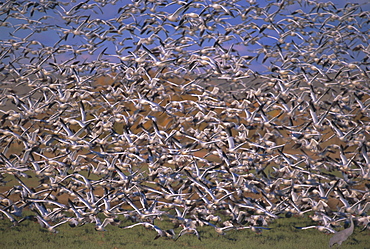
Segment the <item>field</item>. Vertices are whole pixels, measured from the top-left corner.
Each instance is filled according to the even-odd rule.
[[[9,221],[0,221],[0,233],[1,235],[0,248],[15,248],[19,249],[26,248],[50,249],[57,248],[72,248],[91,249],[98,248],[102,249],[109,248],[220,248],[254,248],[269,249],[273,248],[296,249],[313,249],[328,248],[328,242],[331,235],[320,232],[314,229],[304,230],[298,230],[293,226],[300,226],[315,225],[309,218],[282,218],[275,221],[270,225],[271,230],[263,231],[263,234],[257,234],[249,230],[233,231],[229,231],[225,236],[217,235],[212,227],[202,227],[198,229],[202,240],[200,241],[193,235],[185,235],[181,237],[176,241],[161,238],[153,240],[157,232],[148,230],[140,226],[130,229],[123,230],[116,226],[108,226],[106,232],[99,232],[94,230],[94,224],[88,224],[75,228],[71,228],[65,224],[61,225],[58,229],[59,233],[53,234],[44,229],[40,228],[39,224],[32,222],[23,222],[20,226],[9,228],[11,224]],[[370,248],[369,241],[369,231],[363,231],[362,233],[360,228],[356,228],[354,234],[346,241],[342,244],[341,248],[365,249]],[[121,225],[129,225],[132,223],[123,219]],[[160,226],[161,222],[155,223]],[[178,232],[179,228],[174,230]]]

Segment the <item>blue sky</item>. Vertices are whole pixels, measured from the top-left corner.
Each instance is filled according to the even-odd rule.
[[[82,16],[77,23],[70,22],[67,26],[60,13],[65,12],[62,8],[58,6],[53,11],[49,10],[46,13],[37,11],[33,12],[32,18],[30,13],[24,14],[24,17],[36,20],[35,24],[30,25],[32,29],[20,29],[15,32],[14,31],[22,25],[27,24],[27,20],[8,17],[7,19],[6,14],[1,15],[0,19],[10,23],[10,27],[0,27],[0,36],[2,43],[5,47],[10,46],[6,41],[12,39],[16,42],[20,42],[30,34],[29,41],[38,41],[46,47],[52,47],[59,41],[58,46],[63,45],[69,45],[80,51],[75,60],[82,61],[91,61],[96,59],[103,50],[102,58],[112,62],[120,62],[119,57],[128,56],[136,49],[136,42],[153,34],[140,33],[140,30],[134,30],[134,36],[127,29],[120,34],[114,33],[108,34],[114,41],[103,40],[94,52],[84,51],[84,44],[89,44],[85,36],[69,34],[67,40],[60,40],[63,35],[63,31],[67,31],[72,28],[77,29],[81,23],[89,17],[89,21],[100,19],[103,20],[100,24],[90,28],[82,28],[92,30],[99,25],[102,27],[95,32],[100,34],[111,27],[103,22],[105,20],[110,22],[120,15],[123,11],[118,12],[119,9],[133,3],[130,1],[120,1],[118,0],[115,5],[108,4],[104,6],[97,6],[94,1],[89,1],[91,9],[82,10],[78,10],[78,15]],[[234,44],[234,49],[237,49],[240,55],[255,55],[261,47],[257,44],[248,43],[248,45],[242,45],[240,37],[234,36],[230,41],[222,43],[222,46],[227,49]],[[150,8],[155,6],[152,4],[148,4],[148,10],[142,13],[135,13],[125,19],[122,19],[120,23],[115,22],[116,27],[124,26],[136,21],[140,25],[144,25],[146,19],[151,18]],[[199,39],[199,35],[188,35],[189,39],[194,39],[193,45],[187,48],[190,52],[213,46],[216,39],[205,39],[201,46],[196,44],[196,40]],[[243,22],[239,16],[235,14],[235,18],[230,18],[226,20],[227,24],[223,25],[215,23],[216,28],[213,32],[225,33],[225,29]],[[265,30],[263,33],[272,37],[264,37],[259,40],[263,45],[274,45],[277,41],[273,38],[278,36],[274,30]],[[311,7],[296,3],[287,7],[283,12],[288,14],[300,9],[307,13]],[[183,35],[178,32],[171,24],[178,24],[178,22],[170,23],[164,26],[168,32],[168,36],[174,39],[178,38]],[[150,49],[159,46],[161,40],[168,38],[164,31],[160,31],[157,37],[153,36],[155,41],[151,44],[145,44]],[[176,3],[165,7],[156,6],[156,11],[163,11],[164,15],[175,12],[179,7]],[[73,57],[74,56],[71,51],[66,50],[66,52],[58,54],[56,59],[59,64]],[[356,1],[361,4],[363,10],[370,10],[370,3],[365,0]],[[44,47],[36,44],[31,45],[32,49],[42,54]],[[339,0],[335,2],[337,8],[341,8],[347,3],[352,1]],[[267,22],[251,18],[250,21],[260,27]],[[81,0],[62,7],[67,11],[82,1]],[[186,12],[200,13],[204,8],[190,8]],[[257,5],[262,6],[275,1],[264,1],[255,1]],[[290,42],[293,40],[298,43],[300,39],[288,37],[284,42]],[[251,5],[245,1],[240,1],[236,3],[247,7]],[[251,38],[262,35],[257,32],[252,32]],[[274,5],[270,10],[270,14],[278,8]],[[279,21],[284,16],[277,16],[275,21]],[[257,61],[256,65],[251,65],[251,68],[260,66]],[[121,50],[122,54],[118,55],[116,50]],[[142,5],[144,1],[137,1]],[[208,4],[212,1],[204,1]],[[364,29],[368,29],[368,25],[365,26]],[[41,30],[46,26],[46,30]],[[71,1],[63,1],[68,3]]]

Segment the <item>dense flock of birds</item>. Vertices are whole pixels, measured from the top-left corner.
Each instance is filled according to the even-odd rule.
[[[0,180],[2,192],[0,196],[0,214],[15,225],[27,220],[37,221],[51,232],[64,222],[75,228],[91,222],[100,231],[125,219],[131,220],[134,225],[121,227],[125,229],[140,225],[158,232],[158,237],[178,238],[184,234],[195,234],[199,239],[198,226],[212,226],[219,235],[232,230],[250,229],[260,231],[279,218],[309,215],[318,225],[299,229],[315,228],[321,231],[335,233],[350,215],[361,229],[367,229],[369,222],[370,159],[369,154],[369,100],[370,13],[359,4],[347,3],[339,7],[331,2],[277,0],[265,3],[253,1],[189,1],[149,0],[127,1],[89,0],[76,2],[50,1],[8,1],[0,4],[0,28],[2,35],[0,43],[0,114]],[[173,228],[183,227],[179,234],[158,227],[155,221],[164,219],[173,222]],[[337,236],[329,243],[342,243],[344,236]],[[33,215],[23,215],[25,208],[32,211]]]

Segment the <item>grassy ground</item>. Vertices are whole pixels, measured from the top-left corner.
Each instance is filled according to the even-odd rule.
[[[153,240],[156,235],[156,231],[148,230],[141,226],[130,229],[121,229],[115,226],[107,226],[107,231],[103,232],[95,231],[93,224],[87,224],[83,226],[75,228],[71,228],[66,224],[61,225],[58,229],[59,233],[53,234],[44,229],[40,228],[39,224],[29,221],[25,221],[18,226],[9,228],[11,224],[8,220],[0,221],[0,248],[15,248],[20,249],[25,248],[29,249],[36,248],[40,249],[67,248],[81,248],[92,249],[97,248],[101,249],[110,248],[210,248],[254,248],[269,249],[273,248],[296,249],[313,249],[328,248],[328,242],[331,236],[318,231],[314,229],[306,230],[297,230],[293,226],[304,226],[314,224],[307,218],[286,218],[277,220],[269,226],[273,229],[264,231],[261,235],[249,230],[230,231],[224,236],[217,235],[212,227],[203,227],[199,228],[202,241],[198,240],[195,235],[184,235],[176,241],[168,239],[161,238]],[[341,248],[365,249],[370,248],[369,231],[361,232],[359,228],[356,228],[354,234],[346,241],[342,244]],[[171,223],[157,223],[157,225],[164,229],[171,228]],[[130,225],[131,221],[124,221],[122,225]],[[182,228],[178,228],[174,231],[178,232]]]

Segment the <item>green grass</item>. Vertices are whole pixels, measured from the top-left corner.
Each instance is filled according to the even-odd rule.
[[[216,233],[212,227],[199,227],[199,231],[203,241],[198,240],[195,235],[185,235],[181,237],[176,241],[168,239],[161,238],[153,240],[156,235],[155,231],[146,229],[140,226],[130,229],[121,229],[115,226],[106,226],[107,232],[101,232],[95,231],[93,224],[87,224],[83,226],[75,228],[71,228],[66,224],[61,225],[58,229],[59,233],[53,234],[42,228],[36,223],[30,221],[26,221],[15,227],[10,227],[11,223],[7,220],[0,221],[0,248],[15,248],[20,249],[25,248],[30,249],[35,248],[39,249],[68,248],[84,248],[88,249],[123,248],[133,249],[146,248],[251,248],[271,249],[273,248],[296,249],[313,249],[328,248],[328,242],[331,236],[318,231],[314,229],[306,230],[297,230],[293,226],[304,226],[314,224],[307,218],[287,218],[277,220],[269,226],[273,229],[264,231],[262,234],[255,234],[252,230],[229,231],[225,236],[221,236]],[[342,244],[341,248],[351,248],[355,249],[364,248],[370,248],[369,231],[361,232],[359,228],[356,228],[354,234],[346,241]],[[167,222],[158,222],[155,224],[164,229],[171,228],[171,224]],[[123,221],[123,225],[130,225],[131,221]],[[178,228],[174,230],[178,233],[182,228]]]

